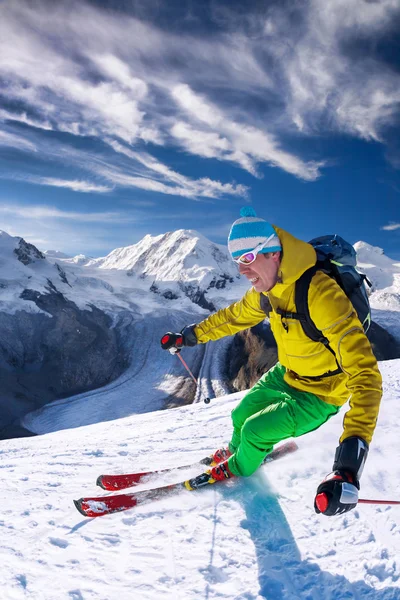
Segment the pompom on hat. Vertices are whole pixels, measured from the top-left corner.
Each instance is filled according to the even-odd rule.
[[[253,207],[243,207],[240,211],[241,218],[237,219],[232,226],[228,238],[228,249],[233,259],[238,257],[247,252],[253,251],[255,247],[271,236],[272,236],[268,243],[260,252],[263,253],[281,251],[282,247],[279,238],[271,224],[263,219],[257,217]]]

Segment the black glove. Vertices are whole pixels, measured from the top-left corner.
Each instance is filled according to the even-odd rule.
[[[314,503],[314,507],[317,514],[321,513],[327,516],[331,516],[349,511],[357,505],[358,501],[358,496],[359,484],[350,473],[338,470],[330,473],[318,487]]]
[[[164,350],[168,350],[172,353],[176,353],[180,352],[183,346],[195,346],[197,343],[197,339],[194,330],[195,324],[184,327],[180,333],[176,333],[168,332],[161,337],[161,346]]]
[[[351,436],[340,443],[336,450],[333,466],[333,472],[328,475],[318,487],[314,503],[315,512],[330,516],[343,513],[348,511],[355,507],[358,501],[359,479],[362,473],[365,462],[368,452],[368,445],[363,439],[356,436]]]

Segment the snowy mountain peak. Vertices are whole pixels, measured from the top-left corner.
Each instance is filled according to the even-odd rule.
[[[0,250],[2,253],[6,253],[10,251],[12,251],[18,246],[19,242],[22,238],[9,235],[8,233],[2,230],[0,230]]]
[[[47,257],[58,259],[68,259],[72,258],[71,256],[59,251],[55,250],[47,250],[43,252],[46,256]]]
[[[354,244],[354,247],[357,253],[357,263],[360,267],[369,268],[374,267],[392,270],[400,272],[398,266],[395,261],[384,254],[383,248],[373,246],[363,241],[359,241]]]
[[[22,238],[17,236],[12,236],[3,231],[0,231],[0,251],[3,257],[11,259],[14,254],[20,262],[26,266],[27,266],[39,260],[45,260],[45,256],[34,245],[27,242]]]
[[[229,279],[237,276],[237,268],[232,262],[224,246],[216,244],[210,241],[201,234],[193,230],[186,230],[182,229],[157,236],[147,235],[137,244],[114,250],[108,256],[91,261],[89,266],[97,266],[103,269],[114,269],[132,271],[141,276],[150,276],[157,281],[195,281],[199,283],[209,280],[209,284],[217,271],[219,275],[225,274]]]
[[[168,299],[176,299],[184,294],[201,307],[211,310],[215,309],[215,304],[210,302],[210,298],[205,299],[203,294],[208,293],[210,289],[218,290],[225,288],[227,283],[232,283],[239,277],[236,266],[231,260],[225,247],[214,243],[195,230],[182,229],[155,236],[147,235],[140,241],[133,245],[115,249],[108,256],[90,261],[85,266],[90,267],[96,267],[100,269],[127,271],[127,275],[134,275],[142,280],[149,280],[149,290]]]
[[[366,242],[362,241],[359,241],[354,244],[354,247],[357,253],[357,255],[361,255],[366,253],[370,253],[378,255],[383,255],[384,253],[383,249],[379,247],[370,245]]]

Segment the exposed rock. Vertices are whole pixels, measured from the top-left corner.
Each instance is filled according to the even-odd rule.
[[[390,360],[400,357],[400,343],[386,330],[375,322],[372,322],[368,333],[368,337],[371,343],[372,348],[377,360]]]
[[[26,266],[38,260],[45,260],[46,258],[44,254],[37,249],[34,245],[27,242],[21,238],[18,246],[14,251],[19,261],[26,265]]]
[[[150,291],[154,293],[158,294],[167,299],[170,300],[178,299],[180,297],[179,296],[169,289],[161,291],[154,281],[150,288]]]
[[[59,273],[61,281],[71,287],[72,287],[68,281],[66,275],[65,271],[62,269],[58,263],[55,263],[55,265]]]
[[[235,281],[234,280],[231,276],[224,274],[219,277],[219,278],[215,277],[213,278],[208,287],[208,289],[213,288],[219,289],[223,289],[226,287],[227,283],[232,283]]]
[[[123,350],[118,326],[114,327],[110,317],[93,305],[87,310],[81,310],[59,292],[44,294],[28,289],[21,294],[22,298],[35,302],[40,309],[48,314],[20,311],[13,315],[0,312],[0,328],[2,335],[0,342],[0,376],[2,383],[0,390],[0,431],[11,426],[17,418],[54,400],[101,387],[117,378],[127,367],[128,359]]]
[[[205,296],[207,292],[201,289],[196,285],[189,284],[180,282],[179,286],[188,298],[194,303],[199,305],[200,307],[210,311],[210,312],[214,312],[216,309],[213,303],[207,300]]]
[[[242,391],[248,389],[254,385],[263,374],[276,364],[277,360],[277,347],[268,323],[264,323],[253,328],[236,334],[230,355],[232,358],[229,368],[229,373],[232,387],[232,391]]]

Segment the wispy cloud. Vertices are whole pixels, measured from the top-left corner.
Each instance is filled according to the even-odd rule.
[[[52,130],[53,128],[49,121],[37,120],[28,116],[26,112],[16,112],[14,113],[0,108],[0,121],[12,121],[21,123],[37,128],[47,130]]]
[[[309,9],[303,16],[300,27],[290,26],[288,14],[287,21],[281,13],[280,26],[271,34],[272,52],[279,52],[284,75],[288,85],[287,112],[293,122],[300,130],[310,133],[335,129],[366,139],[383,140],[383,129],[392,122],[398,110],[400,95],[400,76],[375,53],[378,40],[387,36],[399,15],[399,4],[394,0],[383,0],[379,2],[366,2],[362,0],[327,2],[323,0],[312,0],[309,4]],[[275,46],[273,42],[278,40],[283,28],[293,35],[293,46],[284,47],[281,43]]]
[[[381,228],[382,230],[387,231],[393,231],[399,229],[400,229],[400,223],[391,223],[382,227]]]
[[[229,2],[210,3],[210,18],[217,26],[212,35],[180,32],[151,23],[151,8],[139,3],[147,18],[141,20],[134,13],[136,3],[132,3],[132,14],[104,9],[91,3],[21,2],[3,3],[0,27],[0,77],[3,81],[2,95],[16,107],[0,111],[0,118],[42,129],[68,132],[75,136],[93,136],[131,145],[141,142],[177,146],[194,155],[234,163],[255,176],[259,175],[263,164],[278,168],[307,181],[318,179],[325,159],[313,160],[285,147],[287,135],[320,135],[332,130],[349,133],[360,138],[385,142],[385,130],[397,116],[400,99],[400,75],[376,54],[377,41],[390,31],[400,10],[397,0],[374,2],[339,0],[333,3],[320,0],[294,4],[289,11],[287,3],[255,3],[243,12]],[[113,183],[168,194],[186,191],[188,197],[206,197],[210,192],[210,186],[179,181],[179,174],[161,173],[149,154],[134,158],[143,168],[135,175],[116,172]],[[33,151],[36,145],[20,134],[0,133],[0,144]],[[233,184],[214,185],[214,193],[244,194]],[[92,35],[86,34],[89,22]]]
[[[0,146],[12,147],[20,150],[25,151],[36,152],[37,150],[36,145],[29,141],[30,140],[25,139],[21,136],[11,133],[3,131],[0,131]]]
[[[129,243],[129,233],[141,221],[141,213],[137,211],[129,211],[81,212],[77,210],[61,210],[55,207],[42,205],[26,205],[19,203],[4,202],[0,204],[1,229],[6,231],[11,235],[20,236],[42,249],[56,249],[75,255],[77,251],[101,254],[106,253],[121,244],[121,235]]]
[[[97,172],[103,176],[114,182],[127,187],[136,187],[166,194],[182,196],[195,199],[199,197],[216,198],[226,195],[231,196],[246,197],[248,190],[246,186],[238,184],[224,183],[207,178],[193,179],[176,172],[147,153],[133,151],[120,143],[110,140],[110,144],[116,152],[126,156],[145,168],[149,176],[137,177],[103,168]]]
[[[196,130],[181,123],[176,124],[171,131],[183,144],[187,150],[205,156],[212,156],[221,160],[235,161],[255,175],[257,162],[267,162],[271,165],[280,167],[286,171],[306,180],[315,180],[319,175],[319,168],[325,163],[312,161],[307,163],[290,153],[282,150],[274,136],[252,126],[232,121],[219,110],[199,95],[194,93],[185,83],[173,88],[172,95],[177,102],[190,116],[194,120],[207,126],[214,133]],[[222,133],[224,137],[219,136],[218,131]]]
[[[112,191],[113,188],[101,185],[97,185],[90,182],[79,180],[64,180],[55,178],[45,177],[37,177],[29,176],[25,178],[25,180],[39,185],[43,185],[56,187],[70,189],[77,192],[82,192],[87,193],[91,192],[102,193],[106,193]]]
[[[54,219],[71,220],[84,223],[121,223],[132,222],[136,219],[130,215],[117,212],[98,212],[88,213],[73,211],[65,211],[51,206],[29,205],[30,206],[0,204],[0,214],[9,215],[16,217],[35,219]]]

